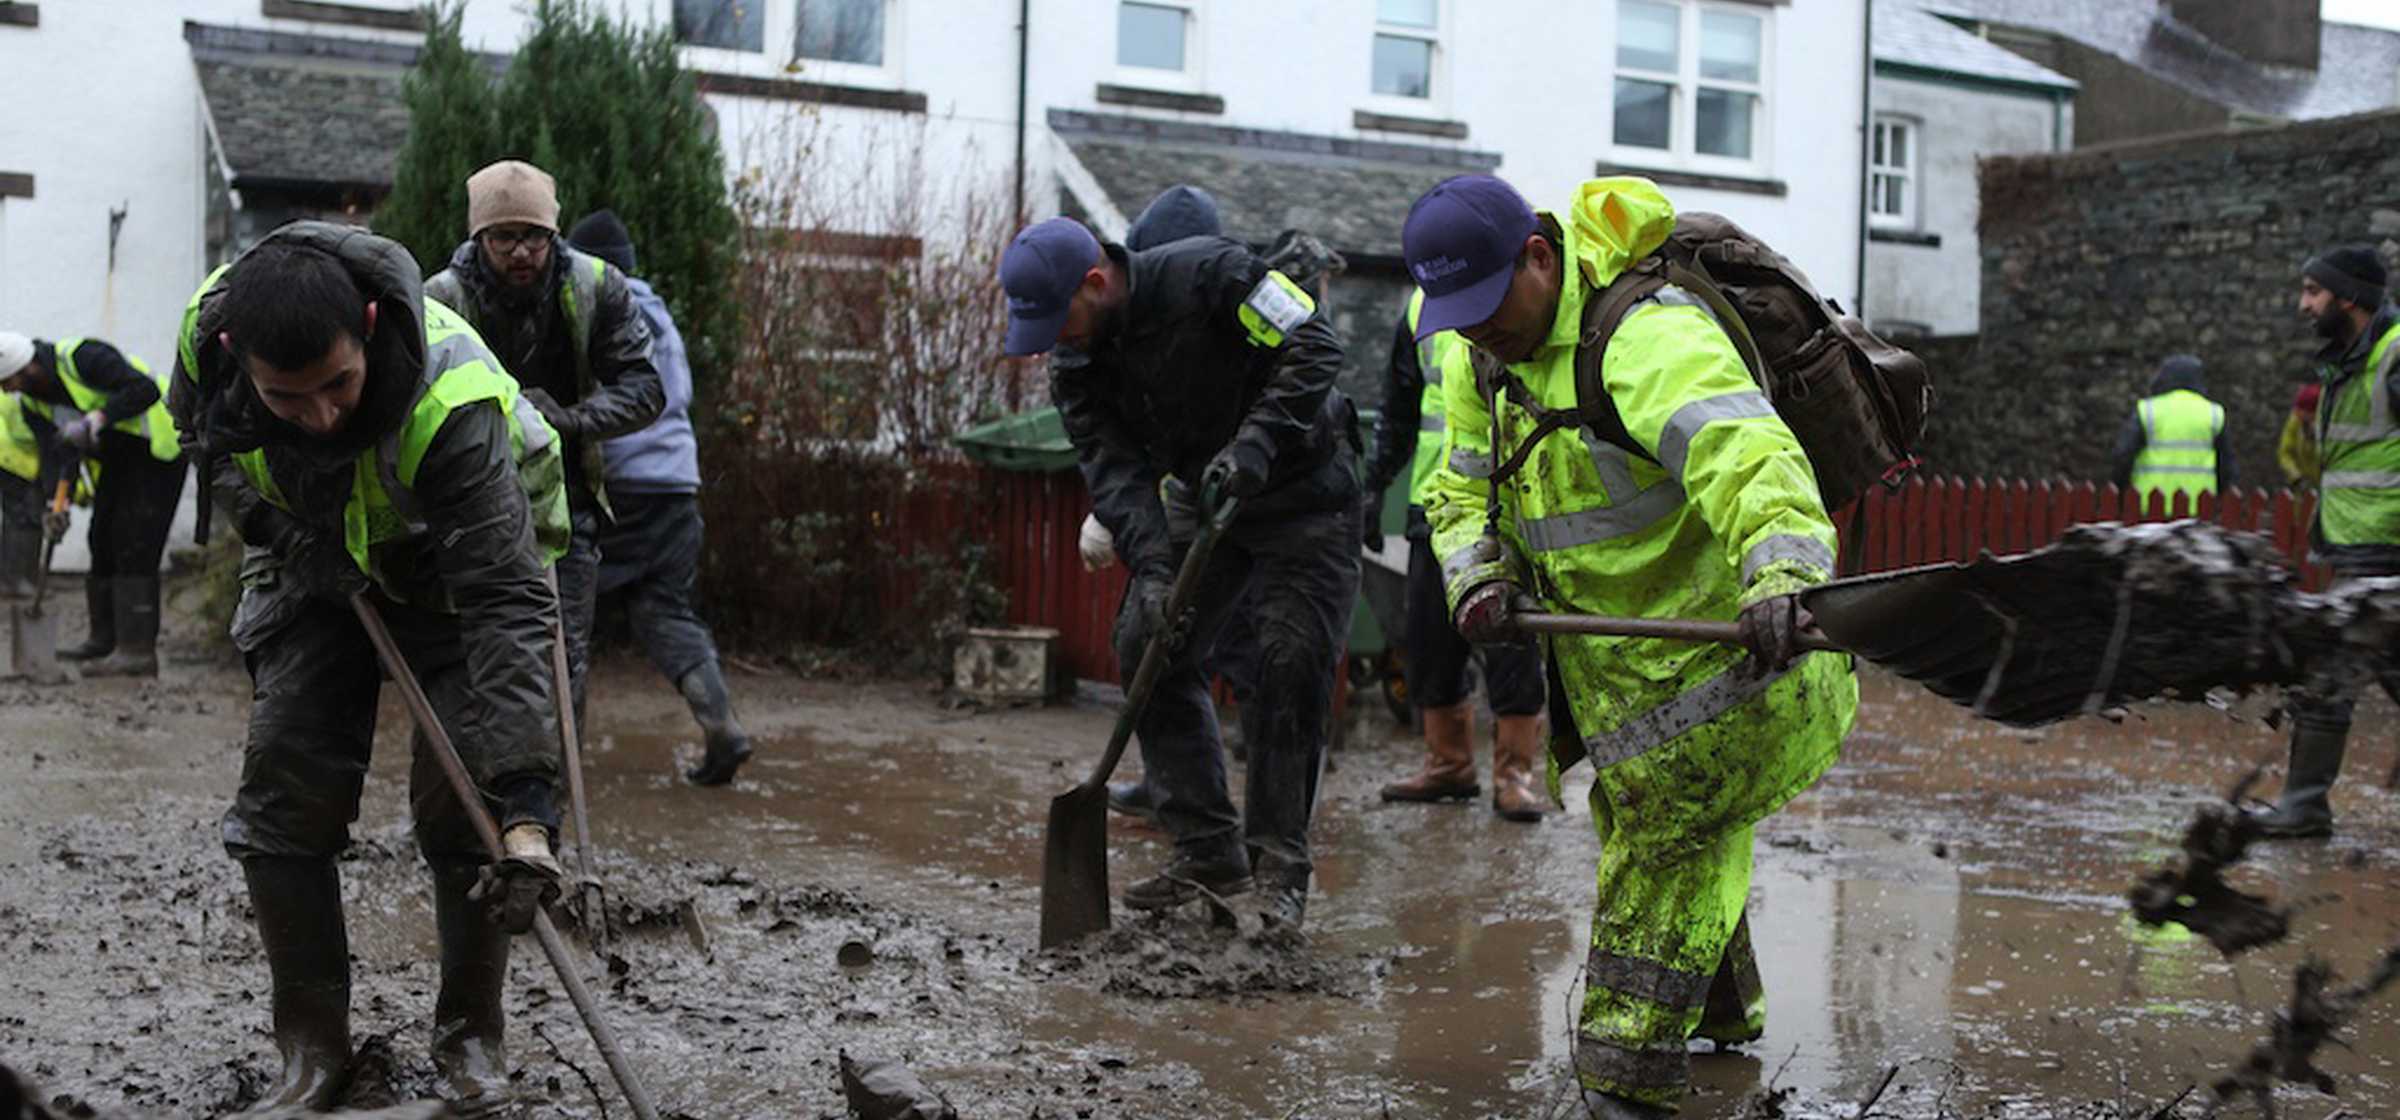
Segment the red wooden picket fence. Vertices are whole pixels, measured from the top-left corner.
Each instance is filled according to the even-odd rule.
[[[2286,491],[2242,490],[2200,500],[2195,507],[2151,495],[2147,501],[2111,485],[2071,482],[1996,481],[1936,477],[1915,479],[1895,491],[1876,490],[1834,516],[1842,537],[1843,574],[1860,574],[1946,561],[1967,562],[1986,551],[1996,554],[2024,552],[2055,542],[2072,525],[2100,522],[2149,522],[2193,517],[2267,535],[2295,567],[2303,567],[2315,500]],[[1039,473],[975,468],[972,483],[909,500],[890,513],[901,541],[952,542],[963,532],[987,532],[994,577],[1008,595],[1011,623],[1057,628],[1060,653],[1076,675],[1108,681],[1118,676],[1109,635],[1127,577],[1122,567],[1086,573],[1077,553],[1078,532],[1090,502],[1075,471]],[[887,606],[898,607],[912,601],[897,583],[885,596]],[[2309,586],[2323,586],[2325,572],[2303,568]]]
[[[2327,573],[2306,563],[2315,498],[2285,490],[2238,489],[2189,503],[2184,496],[2142,495],[2106,483],[1936,478],[1916,478],[1897,490],[1874,490],[1834,518],[1843,538],[1844,574],[1863,574],[1939,562],[1968,562],[1985,552],[2001,555],[2029,551],[2057,541],[2070,526],[2100,522],[2140,523],[2193,518],[2268,536],[2310,586],[2323,586]]]

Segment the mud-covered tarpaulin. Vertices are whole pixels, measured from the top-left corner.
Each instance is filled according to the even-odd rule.
[[[2400,631],[2400,580],[2355,580],[2327,593],[2308,593],[2267,538],[2194,521],[2142,525],[2096,524],[2072,528],[2059,543],[2030,553],[1837,581],[1804,593],[1804,601],[1828,636],[1853,653],[1993,720],[2016,726],[2036,726],[2130,702],[2163,697],[2197,699],[2213,689],[2249,690],[2276,685],[2339,693],[2354,688],[2362,671],[2379,663]]]

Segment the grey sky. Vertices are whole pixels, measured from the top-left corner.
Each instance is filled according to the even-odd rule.
[[[2321,12],[2326,20],[2390,28],[2400,31],[2400,0],[2323,0]]]

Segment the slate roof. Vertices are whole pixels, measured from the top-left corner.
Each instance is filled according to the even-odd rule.
[[[2046,31],[2110,54],[2189,92],[2235,110],[2286,120],[2320,119],[2389,108],[2399,101],[2395,76],[2400,74],[2400,32],[2329,22],[2322,25],[2320,65],[2312,72],[2259,64],[2213,42],[2167,15],[2154,0],[1922,0],[1921,7],[1938,15]]]
[[[409,45],[222,27],[186,22],[185,33],[219,149],[231,169],[234,187],[388,187],[396,157],[408,131],[408,112],[401,96],[401,79],[417,52]]]
[[[1330,247],[1351,257],[1400,259],[1399,231],[1411,203],[1434,184],[1458,174],[1491,170],[1499,164],[1499,154],[1423,145],[1396,144],[1055,110],[1048,121],[1117,207],[1129,218],[1169,185],[1192,184],[1207,190],[1217,199],[1228,237],[1264,244],[1283,229],[1297,227],[1313,232]]]
[[[2079,83],[2001,47],[1952,23],[1904,3],[1885,3],[1875,6],[1872,34],[1873,57],[1877,63],[1891,63],[1962,76],[2070,91],[2079,88]]]

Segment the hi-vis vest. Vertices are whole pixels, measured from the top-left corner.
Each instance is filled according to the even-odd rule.
[[[9,393],[0,396],[0,470],[26,481],[38,481],[40,469],[38,440],[25,416],[25,401],[19,394]]]
[[[590,361],[596,312],[608,266],[602,258],[574,250],[561,239],[553,239],[553,252],[568,254],[569,266],[559,292],[560,308],[571,335],[579,397],[590,398],[599,388]],[[587,483],[604,511],[610,510],[605,487],[605,462],[600,439],[579,440],[578,453]],[[428,304],[438,300],[453,308],[465,305],[466,296],[463,285],[452,271],[446,269],[425,281],[424,294]]]
[[[2361,373],[2345,380],[2329,380],[2319,408],[2321,495],[2318,513],[2319,529],[2326,543],[2337,545],[2400,545],[2400,419],[2395,418],[2392,383],[2393,364],[2400,359],[2400,325],[2375,342]]]
[[[127,352],[124,357],[133,368],[158,386],[160,398],[141,414],[111,425],[111,429],[145,439],[152,457],[161,462],[174,462],[181,454],[177,432],[166,408],[165,399],[167,386],[164,378],[152,371],[145,361]],[[27,403],[43,412],[55,424],[104,407],[108,397],[83,382],[76,368],[72,352],[86,340],[78,338],[60,339],[54,345],[58,378],[73,403],[73,414],[62,415],[60,406],[27,398]]]
[[[2224,426],[2224,409],[2192,390],[2176,390],[2142,400],[2137,407],[2146,442],[2133,464],[2130,483],[2139,494],[2163,493],[2169,501],[2179,495],[2192,499],[2216,492],[2217,460],[2214,445]]]
[[[565,555],[571,530],[565,501],[563,464],[556,432],[522,396],[516,382],[489,360],[479,338],[463,318],[430,297],[424,301],[427,360],[409,416],[399,430],[386,436],[357,459],[352,493],[344,508],[345,547],[361,570],[380,583],[386,578],[378,565],[378,549],[426,532],[413,486],[425,455],[453,409],[493,400],[516,421],[510,427],[510,448],[532,511],[537,546],[546,565]],[[290,512],[260,448],[232,456],[249,483],[269,502]]]
[[[1427,481],[1443,462],[1446,425],[1444,410],[1443,366],[1450,353],[1461,342],[1455,332],[1444,331],[1416,342],[1418,363],[1424,379],[1420,407],[1420,429],[1411,466],[1409,494],[1410,504],[1420,506],[1425,505]],[[1407,308],[1407,325],[1413,338],[1425,298],[1421,289],[1413,290]]]

